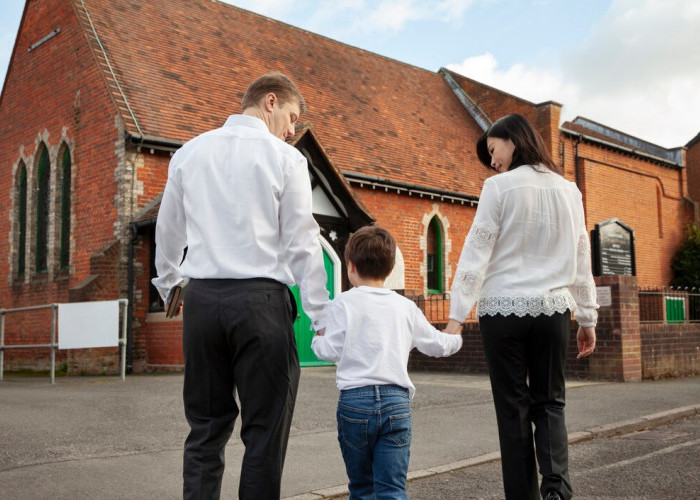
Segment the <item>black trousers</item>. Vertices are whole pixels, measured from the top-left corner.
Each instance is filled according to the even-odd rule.
[[[567,500],[573,495],[568,470],[568,439],[565,421],[565,389],[564,368],[570,333],[570,311],[562,314],[518,317],[514,315],[483,316],[479,320],[497,417],[504,488],[507,499],[539,499],[552,489],[558,492]],[[535,453],[542,478],[542,483],[539,492]],[[534,448],[532,423],[534,425]]]
[[[183,323],[183,339],[185,363],[184,400],[185,414],[191,429],[185,443],[183,470],[185,499],[219,499],[224,468],[224,449],[232,433],[239,409],[234,396],[234,388],[240,400],[241,436],[245,449],[239,486],[239,499],[279,499],[282,473],[300,373],[298,356],[293,331],[294,310],[286,285],[267,279],[243,280],[191,280],[186,290]]]

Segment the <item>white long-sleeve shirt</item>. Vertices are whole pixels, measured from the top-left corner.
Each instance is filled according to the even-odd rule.
[[[155,262],[158,275],[153,281],[164,301],[171,288],[183,278],[210,279],[270,278],[286,284],[298,284],[303,307],[316,330],[325,325],[323,309],[329,301],[318,225],[312,215],[312,194],[306,159],[298,150],[271,134],[262,120],[247,115],[231,115],[221,128],[207,132],[187,142],[172,156],[157,221]],[[188,252],[182,262],[185,246]]]
[[[523,166],[488,178],[484,184],[473,224],[466,238],[452,286],[450,318],[462,322],[478,301],[477,315],[514,314],[518,316],[562,313],[570,309],[581,326],[595,326],[597,319],[596,289],[591,271],[589,239],[585,223],[581,194],[576,185],[544,167]]]
[[[450,356],[462,347],[462,336],[443,333],[433,327],[413,302],[389,289],[364,286],[359,286],[341,294],[332,301],[328,308],[327,324],[325,335],[313,337],[311,348],[318,358],[337,363],[336,378],[337,387],[342,390],[372,385],[397,385],[408,389],[411,399],[416,390],[408,375],[407,366],[410,352],[414,347],[426,355],[437,357]]]

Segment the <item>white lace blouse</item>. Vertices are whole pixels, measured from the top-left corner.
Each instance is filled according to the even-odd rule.
[[[595,326],[597,319],[596,291],[590,265],[590,244],[585,223],[581,194],[576,185],[542,166],[523,166],[489,178],[485,181],[473,224],[466,238],[452,286],[450,318],[462,322],[477,302],[477,316],[501,314],[523,316],[551,315],[571,310],[580,326]]]

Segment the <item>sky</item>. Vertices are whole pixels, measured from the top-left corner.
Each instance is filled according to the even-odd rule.
[[[224,0],[231,4],[375,53],[431,71],[445,67],[475,80],[535,103],[552,100],[562,104],[562,122],[582,116],[635,137],[669,148],[683,146],[700,132],[700,0],[324,0]],[[3,0],[3,14],[0,20],[0,82],[4,82],[25,0]]]

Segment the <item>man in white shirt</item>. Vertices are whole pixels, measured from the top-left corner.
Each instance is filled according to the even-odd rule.
[[[219,498],[224,467],[224,450],[240,410],[233,396],[237,391],[242,411],[241,438],[245,446],[238,496],[242,499],[279,499],[280,483],[299,378],[299,364],[292,326],[296,315],[295,304],[287,285],[298,283],[303,307],[317,331],[325,326],[324,310],[328,297],[318,226],[311,213],[312,196],[307,161],[300,152],[285,142],[294,135],[294,127],[306,104],[293,82],[282,73],[270,73],[255,80],[248,88],[242,100],[242,115],[230,115],[223,127],[205,133],[187,142],[172,158],[158,217],[156,232],[156,268],[159,276],[152,281],[165,301],[171,289],[180,282],[188,283],[184,302],[183,337],[185,364],[184,396],[185,414],[191,429],[184,450],[184,498]]]

